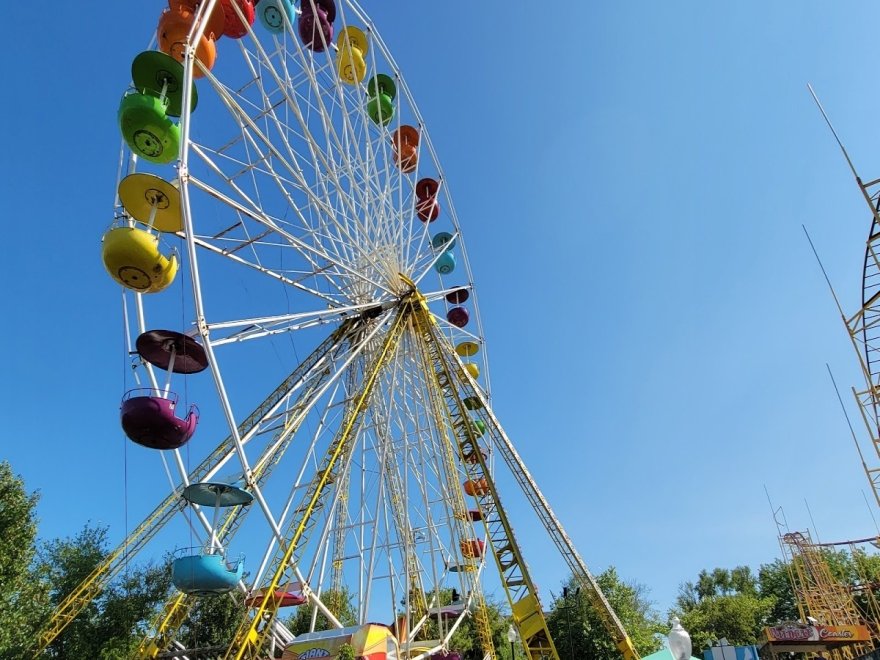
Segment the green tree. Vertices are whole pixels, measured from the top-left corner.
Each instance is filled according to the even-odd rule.
[[[724,636],[733,645],[756,643],[762,627],[773,618],[774,612],[785,612],[792,601],[786,599],[786,575],[784,564],[763,566],[756,577],[749,566],[739,566],[730,570],[721,568],[700,571],[695,582],[686,582],[681,586],[675,607],[671,613],[680,617],[682,624],[690,633],[695,649],[705,648]]]
[[[144,566],[130,566],[104,589],[100,596],[88,604],[47,649],[46,657],[68,660],[87,658],[107,659],[125,657],[134,649],[145,632],[147,623],[158,605],[163,602],[170,585],[170,575],[167,567],[148,564]],[[39,552],[35,573],[46,586],[53,607],[82,582],[106,557],[107,528],[86,525],[74,538],[56,539],[45,543]]]
[[[678,613],[685,629],[689,631],[695,649],[699,650],[707,647],[724,636],[732,645],[745,645],[757,643],[759,630],[766,622],[775,602],[774,598],[764,598],[752,594],[730,593],[723,595],[715,595],[704,598],[694,607]]]
[[[768,616],[768,622],[773,623],[798,620],[800,616],[791,583],[788,563],[776,558],[772,563],[761,565],[759,571],[759,592],[762,597],[774,599],[773,606]]]
[[[31,569],[36,555],[37,522],[35,510],[39,498],[36,493],[28,493],[21,477],[14,474],[9,463],[3,460],[0,464],[0,657],[6,658],[23,657],[31,641],[36,634],[38,625],[48,613],[48,599],[39,582],[35,580]]]
[[[321,600],[324,604],[345,627],[355,625],[357,621],[353,603],[353,598],[347,587],[343,586],[340,591],[326,590],[321,596]],[[285,621],[286,626],[294,636],[310,632],[313,610],[314,608],[305,605],[297,608],[296,612]],[[314,631],[328,630],[333,627],[324,614],[318,611],[316,617]]]
[[[243,600],[237,591],[229,594],[203,597],[199,599],[195,607],[179,631],[178,638],[187,648],[196,648],[206,646],[223,646],[228,645],[246,612],[246,607]]]
[[[599,615],[591,605],[585,591],[579,590],[575,578],[569,578],[564,586],[568,591],[568,598],[560,596],[553,601],[547,622],[557,650],[562,660],[579,660],[586,657],[595,660],[619,660],[620,653]],[[644,586],[636,583],[627,583],[620,579],[615,568],[611,567],[596,577],[599,586],[641,655],[646,655],[660,649],[660,644],[654,634],[667,632],[668,628],[653,609]]]

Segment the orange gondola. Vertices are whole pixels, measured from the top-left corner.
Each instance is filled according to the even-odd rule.
[[[419,133],[415,127],[407,125],[402,125],[392,133],[392,143],[394,151],[394,160],[396,165],[405,173],[413,172],[416,168],[418,163],[418,155]]]
[[[157,33],[159,49],[179,62],[184,62],[187,39],[194,21],[194,16],[191,12],[181,9],[170,9],[163,12],[158,24]],[[203,35],[196,46],[195,56],[207,70],[212,70],[216,60],[216,46],[214,40],[208,36]],[[195,67],[193,73],[196,78],[203,77],[204,74],[199,67]]]
[[[475,497],[484,495],[488,493],[488,482],[484,477],[476,480],[466,480],[463,485],[464,490],[467,495]]]
[[[226,25],[226,14],[222,1],[216,3],[211,15],[207,18],[207,22],[205,30],[205,36],[214,40],[220,39],[224,33]],[[195,16],[201,2],[197,0],[168,0],[169,9],[182,13],[188,13]]]

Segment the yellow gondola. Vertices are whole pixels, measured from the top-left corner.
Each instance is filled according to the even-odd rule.
[[[367,66],[364,58],[370,48],[366,35],[360,30],[352,26],[348,26],[339,36],[337,43],[338,47],[337,64],[338,75],[343,82],[352,85],[360,83],[365,78]]]
[[[166,256],[160,252],[158,237],[144,230],[125,226],[111,228],[103,237],[102,256],[105,268],[114,280],[126,287],[142,293],[154,293],[164,290],[172,283],[180,266],[175,255]]]
[[[477,343],[469,341],[463,341],[456,345],[455,350],[458,355],[464,357],[471,357],[475,355],[479,352],[479,346]]]

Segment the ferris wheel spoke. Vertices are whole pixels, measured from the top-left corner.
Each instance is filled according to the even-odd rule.
[[[312,157],[314,161],[314,170],[319,179],[321,187],[327,191],[328,202],[326,206],[331,206],[326,182],[328,177],[338,190],[344,190],[337,172],[336,164],[329,149],[327,153],[320,152],[312,147]],[[290,95],[282,81],[290,78],[286,73],[286,60],[281,60],[285,70],[285,76],[278,73],[263,51],[264,63],[271,72],[276,83],[288,102],[285,107],[292,109],[301,126],[304,133],[310,138],[314,136],[305,118],[299,110],[298,105]],[[324,118],[323,125],[328,138],[335,138],[335,131],[332,124],[326,119],[327,115],[326,108],[323,104],[322,96],[318,95],[316,97],[322,105],[318,107],[320,117]],[[341,200],[349,204],[347,215],[355,221],[354,226],[358,228],[357,221],[358,212],[354,205],[355,201],[348,195],[340,195]],[[364,240],[357,236],[352,236],[344,225],[337,223],[337,227],[347,235],[341,237],[346,245],[358,245]],[[341,153],[349,153],[336,138],[335,144]],[[330,148],[335,140],[328,140],[326,147]],[[304,65],[303,70],[307,72],[313,69]],[[310,139],[306,142],[311,148],[314,142]],[[327,214],[323,217],[335,218],[334,215]],[[312,78],[313,86],[317,87],[314,76]],[[357,192],[357,188],[352,188],[352,192]],[[262,84],[261,77],[258,84]]]
[[[255,220],[268,216],[262,211],[262,206],[258,200],[253,200],[234,182],[234,178],[226,175],[218,164],[208,155],[207,151],[196,145],[191,145],[194,150],[217,175],[244,201],[238,202],[205,182],[193,177],[193,183],[211,196],[233,207],[239,215],[243,215]],[[258,170],[264,174],[273,178],[278,186],[286,193],[286,185],[296,185],[288,179],[281,179],[272,169]],[[295,245],[312,265],[316,263],[311,255],[312,247],[302,240],[299,244]],[[304,229],[308,235],[315,232],[300,212],[299,216],[303,221]],[[325,258],[325,253],[321,252],[317,256]],[[232,228],[227,228],[223,233],[228,233]],[[256,168],[251,170],[252,174],[257,172]],[[288,199],[293,207],[292,201]]]
[[[349,231],[346,226],[340,223],[328,223],[322,220],[328,217],[336,218],[335,214],[331,216],[325,210],[334,206],[333,200],[326,184],[326,177],[320,173],[322,164],[318,163],[317,150],[312,149],[311,153],[313,170],[320,175],[316,178],[320,183],[320,187],[323,193],[323,209],[319,207],[317,216],[328,238],[333,244],[333,249],[345,251],[347,260],[353,261],[359,242],[356,237],[343,235]],[[275,108],[271,106],[266,113],[274,120],[276,132],[283,137],[281,141],[287,148],[289,158],[294,162],[298,162],[299,157],[293,150],[289,137],[290,127],[278,118]],[[357,218],[357,210],[350,204],[349,211],[351,217]],[[335,227],[339,230],[339,234],[331,236],[328,230]],[[296,132],[293,137],[300,137]],[[338,198],[345,200],[345,195]],[[362,250],[360,255],[366,254]],[[311,145],[311,140],[306,143]],[[336,184],[340,184],[337,179]]]
[[[315,474],[290,529],[291,533],[284,553],[277,553],[271,570],[272,577],[268,586],[273,591],[282,582],[301,540],[312,531],[313,512],[326,504],[327,482],[337,473],[339,456],[350,440],[352,431],[360,425],[377,376],[389,354],[399,340],[403,317],[399,312],[385,337],[376,363],[370,366],[370,373],[357,395],[358,403],[343,422],[341,432],[334,440],[320,468]],[[252,651],[258,653],[264,644],[268,629],[277,614],[277,605],[264,600],[249,622],[246,618],[235,635],[226,657],[240,658],[244,653]]]
[[[359,100],[349,104],[357,113],[358,122],[366,136],[359,135],[350,119],[351,112],[343,112],[342,117],[347,140],[356,144],[363,141],[365,148],[363,154],[360,149],[351,149],[347,152],[359,156],[354,164],[349,161],[349,175],[356,190],[360,191],[361,201],[364,208],[370,210],[366,215],[368,225],[366,234],[373,242],[374,246],[385,246],[390,244],[391,228],[397,223],[398,217],[391,206],[380,204],[385,199],[378,181],[380,174],[376,165],[377,159],[373,144],[369,137],[370,120],[366,116],[365,104]],[[384,150],[384,179],[387,188],[395,179],[389,170],[388,150]],[[335,86],[340,105],[345,108],[345,101],[351,93],[344,89],[337,77]],[[383,132],[377,132],[377,141],[382,141]],[[378,205],[373,198],[375,194],[380,194]]]
[[[304,453],[304,459],[296,476],[292,483],[288,497],[282,506],[279,518],[279,525],[284,525],[288,523],[290,514],[299,495],[299,491],[305,486],[303,482],[312,467],[318,453],[319,443],[326,427],[338,413],[338,409],[326,405],[316,430],[313,434],[310,442]],[[272,536],[269,540],[260,565],[253,578],[253,583],[255,587],[263,583],[265,571],[275,552],[279,541],[278,537]],[[343,388],[342,380],[338,378],[329,400],[335,400]]]
[[[408,498],[405,467],[403,476],[399,470],[399,455],[394,455],[395,460],[388,462],[383,475],[390,494],[390,506],[397,536],[401,545],[401,564],[404,568],[405,582],[407,586],[407,601],[414,592],[417,598],[415,608],[417,612],[425,612],[423,593],[424,589],[421,579],[422,572],[413,542],[413,536],[406,503]],[[391,452],[395,452],[390,425],[390,415],[381,403],[376,407],[377,425],[381,430],[385,444]],[[393,375],[398,376],[396,368]],[[386,400],[383,396],[379,401]]]
[[[255,326],[260,326],[266,328],[271,328],[283,323],[313,318],[337,321],[346,316],[357,316],[353,313],[369,312],[379,314],[392,308],[387,304],[366,303],[354,305],[344,306],[330,309],[314,310],[289,314],[222,321],[208,322],[209,331]]]
[[[255,270],[279,282],[315,296],[328,302],[331,308],[340,305],[339,300],[315,289],[303,285],[302,281],[291,279],[280,273],[255,263],[250,262],[237,255],[228,253],[222,248],[210,242],[213,237],[206,236],[206,237],[195,236],[192,240],[199,247],[241,265]]]
[[[313,274],[320,275],[342,295],[347,297],[342,284],[327,275],[335,267],[349,279],[362,280],[376,289],[390,293],[389,289],[377,282],[364,276],[353,267],[338,261],[331,255],[294,235],[271,218],[255,208],[249,207],[231,198],[199,179],[193,177],[192,182],[197,188],[220,200],[237,211],[242,216],[247,217],[287,240],[298,253],[306,258],[313,268]],[[202,245],[220,239],[231,242],[232,238],[227,227],[222,236],[200,236],[199,240]],[[232,252],[229,248],[216,246],[215,251],[220,254],[246,263],[246,260]],[[265,268],[258,264],[253,266],[259,270]]]
[[[265,132],[257,126],[255,122],[232,95],[224,88],[218,84],[217,88],[218,94],[231,112],[235,115],[241,125],[243,134],[252,147],[260,156],[259,161],[265,164],[267,171],[274,180],[279,191],[286,199],[289,207],[295,211],[304,226],[308,226],[308,221],[292,198],[290,198],[286,179],[278,175],[273,164],[279,162],[290,175],[299,192],[304,193],[311,203],[328,217],[333,217],[333,209],[315,195],[304,177],[302,169],[294,166],[280,150],[274,146],[273,142]],[[260,144],[264,146],[268,153],[262,151]],[[286,139],[281,139],[282,144],[287,144]]]
[[[335,89],[336,95],[329,113],[322,93],[328,80],[319,81],[318,72],[327,72],[327,67],[323,66],[319,69],[315,67],[316,57],[306,54],[305,48],[299,47],[297,51],[304,71],[309,72],[312,85],[322,117],[328,117],[334,109],[339,108],[343,120],[344,138],[349,144],[343,144],[332,123],[325,120],[326,132],[339,153],[350,156],[343,162],[347,167],[349,180],[363,184],[353,188],[355,193],[360,193],[362,207],[366,209],[372,207],[367,193],[378,188],[373,180],[376,176],[375,155],[371,151],[371,143],[369,136],[371,125],[366,116],[365,105],[359,97],[352,101],[354,92],[347,90],[336,75],[329,77],[329,84]],[[388,237],[387,231],[376,231],[383,227],[369,226],[366,239],[378,235],[379,242]],[[359,144],[366,136],[366,151],[362,154],[360,150],[351,148],[351,144]],[[356,131],[348,117],[357,112],[359,130]],[[385,217],[385,213],[367,213],[367,216],[376,219]],[[382,132],[377,130],[377,139],[381,139]],[[391,180],[388,176],[386,159],[386,180]],[[355,158],[350,158],[353,153]]]
[[[353,344],[352,351],[338,369],[330,381],[323,388],[319,394],[323,394],[330,385],[335,383],[334,391],[329,400],[337,402],[326,406],[304,459],[293,482],[290,495],[282,510],[279,524],[286,522],[291,509],[300,489],[304,486],[303,480],[309,472],[316,469],[321,439],[335,428],[334,419],[344,420],[347,415],[346,411],[353,400],[354,392],[346,394],[346,386],[342,377],[346,375],[350,378],[352,373],[350,370],[362,362],[366,353],[382,327],[381,322],[370,332],[364,335],[359,342]],[[262,581],[264,571],[276,545],[277,538],[271,538],[262,563],[254,578],[254,586]]]

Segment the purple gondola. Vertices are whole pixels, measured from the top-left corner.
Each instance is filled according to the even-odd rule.
[[[447,313],[447,319],[449,323],[457,327],[462,328],[466,326],[469,321],[469,313],[464,307],[453,307]]]
[[[136,443],[149,448],[163,450],[175,449],[184,445],[193,435],[197,427],[199,416],[198,408],[192,404],[185,419],[178,417],[176,413],[178,398],[174,392],[162,397],[162,391],[146,388],[132,390],[126,393],[121,406],[121,423],[124,431],[129,438]]]
[[[458,287],[446,294],[445,298],[450,303],[456,305],[461,305],[469,299],[469,290],[464,287]]]

